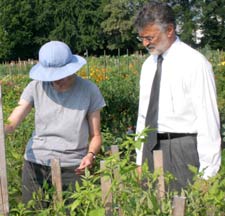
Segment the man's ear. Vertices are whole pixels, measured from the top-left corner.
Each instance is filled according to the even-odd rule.
[[[168,25],[167,28],[167,35],[169,38],[173,37],[175,33],[175,29],[174,24],[173,25],[172,23]]]

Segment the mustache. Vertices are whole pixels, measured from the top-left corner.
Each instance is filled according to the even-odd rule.
[[[147,46],[144,48],[150,53],[152,49],[156,48],[155,47],[151,45]]]
[[[150,50],[155,48],[155,46],[151,45],[149,45],[145,47],[147,48],[145,49]]]

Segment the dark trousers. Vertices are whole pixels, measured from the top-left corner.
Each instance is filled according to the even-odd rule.
[[[34,163],[24,160],[24,162],[22,174],[22,197],[23,203],[27,204],[32,198],[34,192],[40,195],[40,192],[43,196],[44,189],[43,185],[45,181],[46,182],[48,186],[52,187],[51,167],[38,164]],[[81,182],[81,177],[75,174],[75,166],[71,167],[62,167],[61,169],[62,183],[62,187],[63,191],[70,190],[70,186],[73,191],[75,187],[75,183],[77,180],[80,184]],[[49,202],[44,200],[44,197],[40,202],[36,203],[37,207],[40,208],[44,208],[48,207]]]
[[[163,161],[164,173],[169,172],[176,178],[166,187],[171,190],[175,190],[179,191],[187,186],[188,182],[193,182],[193,174],[188,167],[188,164],[199,168],[200,164],[199,162],[199,158],[197,150],[197,136],[185,136],[183,137],[168,139],[158,140],[157,144],[151,152],[149,158],[149,167],[150,171],[154,171],[153,156],[153,150],[162,150],[163,154]]]

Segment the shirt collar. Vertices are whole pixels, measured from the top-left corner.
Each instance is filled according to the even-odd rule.
[[[171,52],[172,49],[173,51],[174,46],[178,43],[180,42],[180,38],[177,36],[176,35],[176,39],[173,43],[162,55],[163,59],[164,59],[169,55],[167,54]]]

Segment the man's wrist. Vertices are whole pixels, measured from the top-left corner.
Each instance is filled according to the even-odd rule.
[[[94,159],[96,158],[96,154],[94,152],[90,151],[86,154],[89,154],[93,156],[93,160]]]

